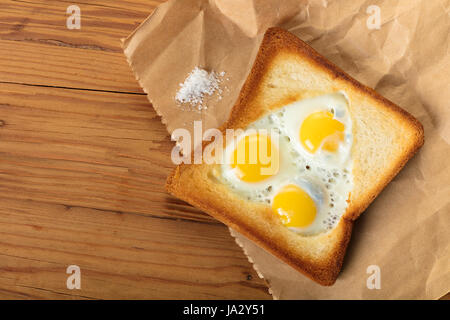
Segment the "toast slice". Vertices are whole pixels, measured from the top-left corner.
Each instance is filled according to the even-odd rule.
[[[310,278],[322,285],[332,285],[336,280],[341,268],[345,252],[350,238],[354,220],[362,213],[424,143],[424,134],[422,125],[410,114],[374,91],[355,80],[331,63],[294,35],[280,28],[269,28],[265,35],[252,69],[231,112],[229,119],[221,128],[223,133],[228,128],[236,129],[243,128],[267,114],[292,102],[338,91],[344,91],[348,97],[352,124],[353,144],[351,150],[353,162],[353,188],[347,201],[349,205],[337,224],[331,231],[311,236],[303,236],[293,232],[280,223],[267,205],[245,199],[215,178],[213,173],[218,164],[180,164],[167,179],[166,189],[173,195],[201,209],[236,230]]]

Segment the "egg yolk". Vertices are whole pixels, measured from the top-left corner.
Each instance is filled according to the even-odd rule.
[[[236,174],[239,179],[245,182],[258,182],[266,179],[276,174],[279,168],[279,155],[278,150],[267,135],[256,133],[246,136],[238,141],[237,146],[232,155],[231,163],[231,167],[235,169]]]
[[[282,188],[279,193],[275,195],[272,204],[272,208],[273,212],[279,215],[283,224],[288,227],[306,227],[314,221],[317,212],[315,203],[311,197],[302,189],[295,185],[291,184]]]
[[[339,121],[333,118],[333,113],[326,111],[320,111],[311,114],[304,120],[300,129],[300,140],[302,144],[309,152],[314,153],[322,146],[322,149],[330,152],[334,152],[338,149],[339,145],[344,139],[344,132],[345,126]]]

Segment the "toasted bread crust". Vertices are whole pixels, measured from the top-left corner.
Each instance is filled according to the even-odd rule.
[[[350,240],[353,225],[353,221],[345,218],[341,219],[338,225],[335,229],[340,231],[341,235],[335,245],[334,250],[330,252],[326,259],[319,261],[303,259],[298,259],[289,248],[278,245],[268,239],[265,233],[241,223],[230,214],[226,206],[219,208],[206,197],[195,197],[181,185],[181,174],[187,167],[185,164],[178,165],[168,178],[166,184],[167,191],[177,197],[206,212],[223,223],[244,235],[251,240],[300,272],[306,276],[324,286],[330,286],[334,284],[342,266],[343,260],[347,246]]]
[[[384,179],[378,182],[364,198],[351,200],[347,211],[333,231],[333,246],[327,253],[326,257],[319,259],[300,257],[280,239],[278,242],[268,238],[267,232],[254,227],[237,218],[232,211],[238,209],[229,204],[218,202],[213,198],[200,194],[198,189],[194,193],[185,186],[186,178],[182,175],[188,171],[200,171],[204,165],[179,165],[167,179],[166,188],[172,194],[205,211],[255,242],[259,245],[313,280],[323,285],[330,285],[334,284],[342,266],[344,257],[351,235],[354,220],[362,213],[424,143],[423,127],[413,116],[373,90],[363,85],[321,56],[313,49],[294,35],[280,28],[269,28],[266,33],[251,71],[230,114],[228,121],[220,128],[223,133],[228,128],[242,128],[263,115],[264,111],[254,106],[251,111],[249,106],[258,94],[264,76],[274,62],[276,56],[280,51],[293,53],[308,61],[322,72],[329,74],[335,81],[342,81],[354,90],[365,96],[369,96],[379,102],[380,107],[384,108],[415,132],[415,136],[406,152],[398,161]],[[286,104],[285,100],[281,105]]]

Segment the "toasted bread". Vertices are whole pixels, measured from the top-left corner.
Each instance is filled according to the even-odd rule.
[[[296,269],[322,285],[332,285],[336,280],[341,268],[345,252],[350,238],[354,220],[360,215],[424,143],[424,134],[422,125],[411,115],[373,90],[361,84],[321,56],[308,45],[289,32],[279,28],[269,28],[265,35],[252,69],[231,112],[229,119],[221,128],[223,132],[228,128],[243,128],[265,115],[294,101],[343,90],[351,101],[349,107],[353,124],[352,131],[354,138],[351,152],[353,161],[353,189],[349,197],[347,209],[336,226],[331,231],[311,236],[303,236],[291,231],[283,225],[267,205],[250,201],[241,197],[215,178],[211,173],[217,164],[180,164],[167,179],[166,189],[173,195],[201,209],[241,233]]]

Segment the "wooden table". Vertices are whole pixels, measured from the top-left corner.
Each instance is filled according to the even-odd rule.
[[[163,186],[166,178],[172,168],[170,153],[173,143],[131,72],[120,47],[120,40],[134,30],[160,2],[148,0],[58,0],[0,0],[0,295],[1,299],[122,299],[187,298],[270,299],[265,282],[258,277],[224,225],[166,193]],[[69,30],[66,26],[66,8],[75,3],[81,8],[81,30]],[[75,264],[81,269],[81,289],[68,290],[66,268]]]
[[[265,282],[259,278],[223,224],[167,194],[164,189],[165,179],[173,167],[169,156],[173,143],[131,72],[120,46],[120,39],[132,32],[153,10],[160,2],[145,0],[87,0],[74,1],[28,0],[24,1],[0,0],[0,294],[0,298],[24,299],[104,299],[185,298],[270,299]],[[66,26],[66,8],[75,3],[81,8],[81,30],[69,30]],[[66,285],[68,265],[78,265],[81,270],[81,290],[69,290]]]

